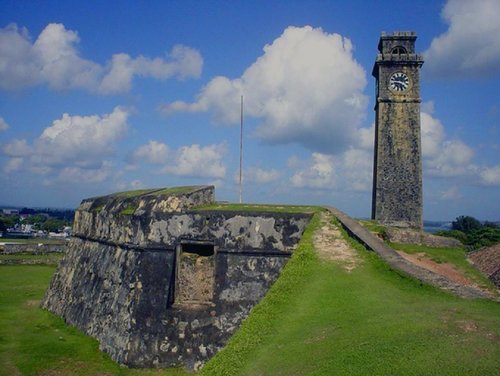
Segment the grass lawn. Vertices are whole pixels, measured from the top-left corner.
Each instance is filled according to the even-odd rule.
[[[60,253],[51,253],[49,254],[34,255],[32,254],[14,254],[4,255],[0,254],[0,263],[7,261],[12,261],[20,263],[27,262],[25,263],[31,262],[39,264],[54,265],[55,267],[62,258],[64,254]]]
[[[208,205],[203,205],[195,207],[194,210],[200,211],[211,210],[231,211],[254,212],[262,212],[285,213],[312,213],[323,210],[321,207],[315,206],[289,205],[281,205],[259,204],[249,204],[227,203],[215,203]]]
[[[415,281],[391,270],[373,253],[354,243],[363,261],[350,274],[333,262],[318,260],[312,245],[312,233],[320,225],[317,213],[281,276],[223,351],[210,361],[201,371],[202,375],[405,375],[500,375],[500,302],[461,299]],[[188,375],[183,369],[142,371],[122,368],[98,350],[98,342],[74,328],[66,326],[63,320],[37,307],[56,267],[54,266],[0,266],[0,375]]]
[[[39,238],[30,238],[24,239],[16,238],[0,237],[0,243],[5,243],[28,244],[34,244],[57,245],[63,245],[67,243],[67,239],[61,239]]]
[[[0,376],[23,375],[102,375],[153,375],[180,376],[189,374],[181,370],[153,370],[149,371],[131,370],[121,367],[115,363],[105,354],[99,351],[97,341],[85,335],[73,327],[66,326],[63,320],[48,312],[38,308],[39,303],[55,270],[54,266],[26,266],[22,265],[10,266],[0,265]]]
[[[386,231],[386,226],[382,225],[377,222],[373,220],[359,220],[358,222],[370,231],[377,234],[382,234]]]
[[[500,303],[482,300],[464,300],[421,284],[389,269],[376,255],[356,245],[364,262],[350,274],[331,262],[319,260],[314,253],[312,242],[312,231],[318,224],[317,214],[296,251],[279,279],[223,351],[210,361],[201,371],[202,375],[437,375],[500,375]]]

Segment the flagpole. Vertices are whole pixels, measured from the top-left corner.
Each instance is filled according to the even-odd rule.
[[[241,96],[240,113],[240,155],[239,176],[239,202],[241,205],[242,201],[242,190],[243,192],[242,185],[242,168],[243,148],[243,95]]]

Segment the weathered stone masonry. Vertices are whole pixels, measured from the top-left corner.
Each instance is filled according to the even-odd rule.
[[[297,244],[310,218],[309,214],[222,211],[218,210],[192,210],[196,206],[214,203],[214,187],[194,187],[176,191],[148,191],[133,195],[121,194],[84,200],[75,214],[74,236],[41,305],[100,341],[100,348],[109,353],[114,360],[132,367],[170,366],[180,364],[196,370],[220,349],[277,278]]]
[[[416,33],[412,32],[397,32],[390,34],[382,33],[379,43],[377,57],[371,74],[376,78],[375,131],[372,212],[372,218],[388,225],[421,228],[423,221],[422,208],[423,204],[422,187],[421,139],[420,130],[420,87],[419,70],[423,63],[423,57],[415,52]]]

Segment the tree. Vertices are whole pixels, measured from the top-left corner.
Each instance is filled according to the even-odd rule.
[[[482,223],[473,217],[469,216],[460,216],[455,219],[456,220],[452,222],[452,229],[455,230],[462,231],[466,233],[474,230],[478,230],[482,228]]]
[[[61,220],[57,219],[48,219],[42,224],[41,225],[41,229],[45,231],[52,232],[56,232],[68,225],[68,221]]]

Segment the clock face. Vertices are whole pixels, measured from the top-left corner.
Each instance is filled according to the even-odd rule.
[[[405,73],[399,72],[393,74],[390,78],[389,83],[389,87],[392,91],[397,92],[403,92],[407,90],[409,86],[410,81],[408,76]]]

